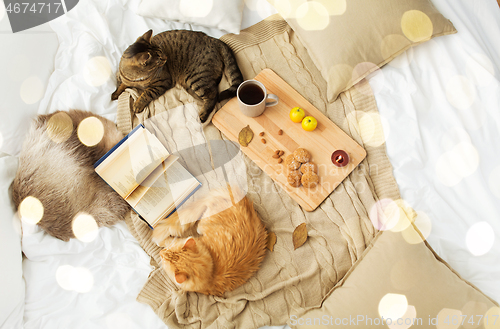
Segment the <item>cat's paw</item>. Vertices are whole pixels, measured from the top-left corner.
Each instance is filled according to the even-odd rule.
[[[155,227],[152,233],[151,240],[157,245],[161,247],[165,247],[165,244],[173,238],[177,237],[182,236],[182,234],[185,230],[182,226],[176,225],[163,225]]]
[[[160,239],[158,236],[152,235],[151,239],[153,243],[154,243],[158,246],[161,247],[161,244],[163,239]]]
[[[173,238],[169,236],[162,236],[154,235],[153,233],[151,241],[152,240],[153,244],[154,243],[159,247],[165,247],[167,243],[166,242],[171,239]]]
[[[143,104],[140,102],[134,102],[133,109],[134,113],[140,113],[145,109],[146,105],[147,104]]]
[[[204,113],[200,113],[200,115],[199,115],[201,123],[205,123],[207,120],[210,114],[209,112],[202,112]]]
[[[165,248],[166,247],[170,245],[175,238],[176,240],[176,236],[170,234],[166,231],[161,232],[161,234],[156,234],[155,234],[154,230],[153,233],[151,237],[152,242],[156,244],[157,246]]]

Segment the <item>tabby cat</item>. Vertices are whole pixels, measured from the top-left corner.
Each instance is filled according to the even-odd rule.
[[[117,143],[123,137],[113,122],[90,112],[72,110],[68,112],[59,111],[46,115],[40,115],[33,121],[28,135],[23,145],[19,160],[19,166],[14,179],[10,187],[12,199],[16,210],[25,198],[29,196],[37,198],[43,206],[43,216],[38,224],[44,231],[57,238],[67,241],[75,236],[72,229],[72,221],[78,213],[86,213],[92,215],[99,226],[109,226],[124,218],[129,207],[127,203],[102,180],[94,171],[93,164]],[[80,140],[77,133],[78,125],[85,119],[92,116],[98,118],[104,127],[104,136],[97,145],[89,147],[84,145]]]
[[[127,48],[121,58],[117,75],[118,87],[110,98],[115,101],[125,89],[129,87],[136,88],[141,92],[133,107],[134,112],[142,112],[147,105],[178,84],[202,99],[204,104],[200,112],[201,122],[205,122],[214,109],[216,102],[235,96],[237,88],[243,79],[232,51],[224,42],[200,32],[185,30],[178,30],[163,32],[152,37],[153,30],[149,30],[134,43]],[[218,87],[225,70],[232,86],[218,94]]]
[[[250,200],[245,196],[235,204],[227,190],[214,190],[199,201],[195,202],[175,216],[171,216],[158,224],[153,231],[153,241],[163,248],[160,253],[163,268],[172,280],[178,284],[179,288],[185,291],[192,291],[210,295],[222,296],[226,291],[231,291],[246,282],[258,269],[265,256],[267,241],[267,232],[262,222],[255,211]],[[180,238],[173,238],[170,236],[183,236],[186,231],[195,228],[199,235],[194,237]],[[210,215],[202,218],[206,214]]]

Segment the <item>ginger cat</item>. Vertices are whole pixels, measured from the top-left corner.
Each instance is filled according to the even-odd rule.
[[[257,271],[265,256],[267,241],[267,232],[264,225],[256,213],[250,200],[246,196],[234,205],[228,190],[213,190],[201,200],[192,204],[187,208],[159,223],[153,231],[153,241],[165,248],[160,252],[163,268],[169,276],[182,290],[198,292],[203,294],[221,296],[227,291],[231,291],[243,284]],[[195,228],[200,236],[184,238],[171,238],[180,236]],[[202,218],[205,213],[212,214],[206,218]]]

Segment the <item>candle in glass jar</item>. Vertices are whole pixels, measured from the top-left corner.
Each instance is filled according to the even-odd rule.
[[[349,162],[349,157],[347,153],[345,151],[341,150],[336,150],[336,151],[332,153],[331,160],[333,164],[339,167],[342,167],[346,166]]]

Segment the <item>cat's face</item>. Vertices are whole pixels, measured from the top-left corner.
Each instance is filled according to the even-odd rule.
[[[203,291],[213,276],[213,261],[211,256],[207,249],[198,243],[192,237],[186,240],[181,240],[172,244],[168,249],[163,249],[160,253],[163,268],[170,278],[185,291]]]
[[[128,47],[122,56],[119,67],[122,76],[131,81],[141,81],[150,77],[161,67],[165,64],[166,58],[163,54],[160,48],[151,44],[152,30],[150,30],[137,39],[133,44]]]

